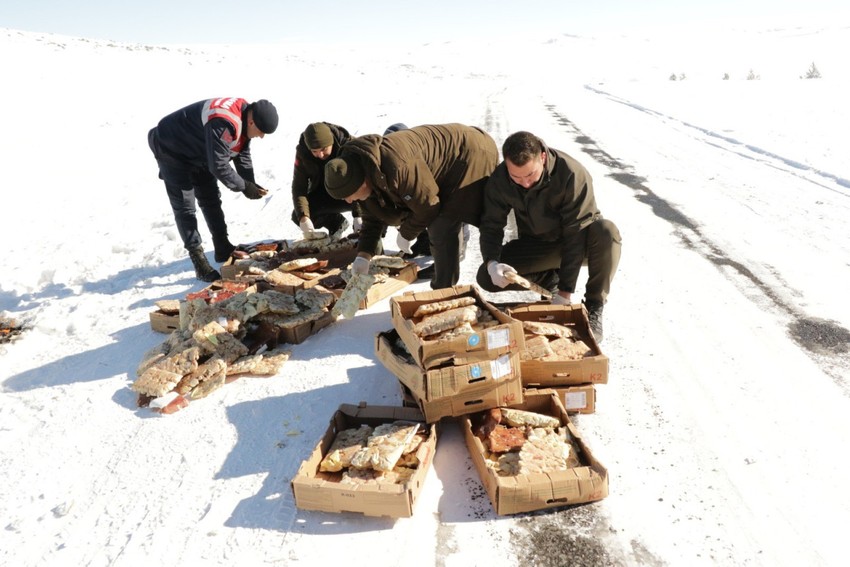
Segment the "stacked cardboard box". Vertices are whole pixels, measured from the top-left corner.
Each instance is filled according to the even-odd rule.
[[[566,327],[590,348],[590,352],[584,357],[577,360],[562,359],[558,360],[550,359],[543,360],[531,358],[525,353],[521,360],[522,378],[523,385],[527,388],[551,388],[557,392],[567,411],[582,413],[591,413],[595,412],[596,384],[605,384],[608,380],[608,357],[604,355],[589,329],[587,313],[583,305],[579,304],[569,305],[532,304],[510,307],[505,310],[511,317],[521,322],[550,323]]]
[[[375,348],[377,357],[409,391],[430,423],[449,416],[458,416],[505,405],[520,403],[523,397],[519,359],[519,355],[523,347],[521,324],[487,302],[474,286],[457,286],[428,292],[412,292],[390,298],[393,330],[376,335]],[[417,320],[413,315],[420,306],[458,298],[473,298],[475,306],[492,319],[491,326],[452,338],[435,340],[420,336],[416,331]]]

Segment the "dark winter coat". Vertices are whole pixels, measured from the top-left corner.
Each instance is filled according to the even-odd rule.
[[[209,170],[216,179],[233,191],[244,191],[245,180],[254,181],[254,175],[245,115],[249,104],[244,98],[209,99],[196,102],[165,116],[149,134],[149,143],[156,159],[176,165],[202,167]],[[210,104],[224,106],[235,116],[222,112],[209,112]],[[232,159],[236,171],[229,165]]]
[[[386,225],[398,226],[402,237],[412,241],[440,215],[448,215],[461,221],[477,226],[481,215],[483,186],[498,163],[498,150],[494,141],[487,133],[477,128],[458,124],[439,125],[423,125],[396,132],[384,137],[372,134],[352,139],[341,149],[341,154],[354,154],[361,158],[372,194],[362,202],[364,220],[360,243],[360,250],[372,250],[379,241]]]
[[[340,147],[352,138],[348,131],[343,127],[329,123],[324,123],[329,127],[334,139],[332,153],[326,161],[313,156],[305,140],[303,131],[296,147],[296,151],[292,184],[292,194],[295,217],[310,216],[310,210],[307,197],[309,193],[315,190],[325,191],[324,182],[324,172],[325,166],[329,160],[338,157]],[[359,216],[359,207],[355,207],[355,216]]]
[[[541,180],[532,188],[526,189],[511,181],[505,162],[500,163],[489,180],[484,191],[484,210],[480,225],[480,240],[481,252],[484,263],[500,258],[508,214],[514,210],[519,237],[532,236],[542,240],[563,242],[560,281],[567,282],[576,281],[585,251],[583,247],[574,245],[576,234],[602,216],[596,205],[591,176],[580,163],[565,153],[543,146],[548,158]]]

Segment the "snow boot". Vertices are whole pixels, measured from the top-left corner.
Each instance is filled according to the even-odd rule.
[[[198,247],[188,251],[189,255],[195,270],[196,278],[201,281],[208,282],[213,282],[222,278],[218,271],[211,267],[204,253],[203,248]]]
[[[217,263],[222,263],[228,260],[235,249],[235,246],[230,242],[228,237],[224,236],[223,238],[213,238],[214,248],[215,251],[214,258]]]
[[[585,308],[587,309],[590,329],[598,344],[603,341],[603,303],[596,301],[585,301]]]

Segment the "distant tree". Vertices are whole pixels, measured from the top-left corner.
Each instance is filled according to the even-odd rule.
[[[729,73],[724,73],[722,80],[729,80],[730,78],[730,77]]]
[[[682,72],[679,76],[679,80],[684,80],[686,79],[686,75],[683,73]]]
[[[759,80],[761,75],[757,75],[751,68],[747,77],[747,80]]]
[[[677,80],[677,76],[675,73],[671,73],[670,77],[669,78],[670,81],[675,81]]]
[[[817,68],[814,62],[813,62],[808,70],[803,78],[808,79],[817,79],[822,78],[820,72]]]

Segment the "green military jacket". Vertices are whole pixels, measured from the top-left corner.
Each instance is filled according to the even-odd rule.
[[[498,150],[494,140],[485,132],[477,128],[458,124],[416,126],[385,137],[373,134],[354,138],[342,148],[341,154],[351,154],[359,156],[372,192],[370,197],[361,202],[363,213],[363,226],[360,239],[360,250],[369,251],[374,249],[387,225],[397,226],[403,237],[411,241],[430,225],[438,215],[447,214],[473,225],[478,225],[482,208],[481,193],[486,180],[498,162]]]

